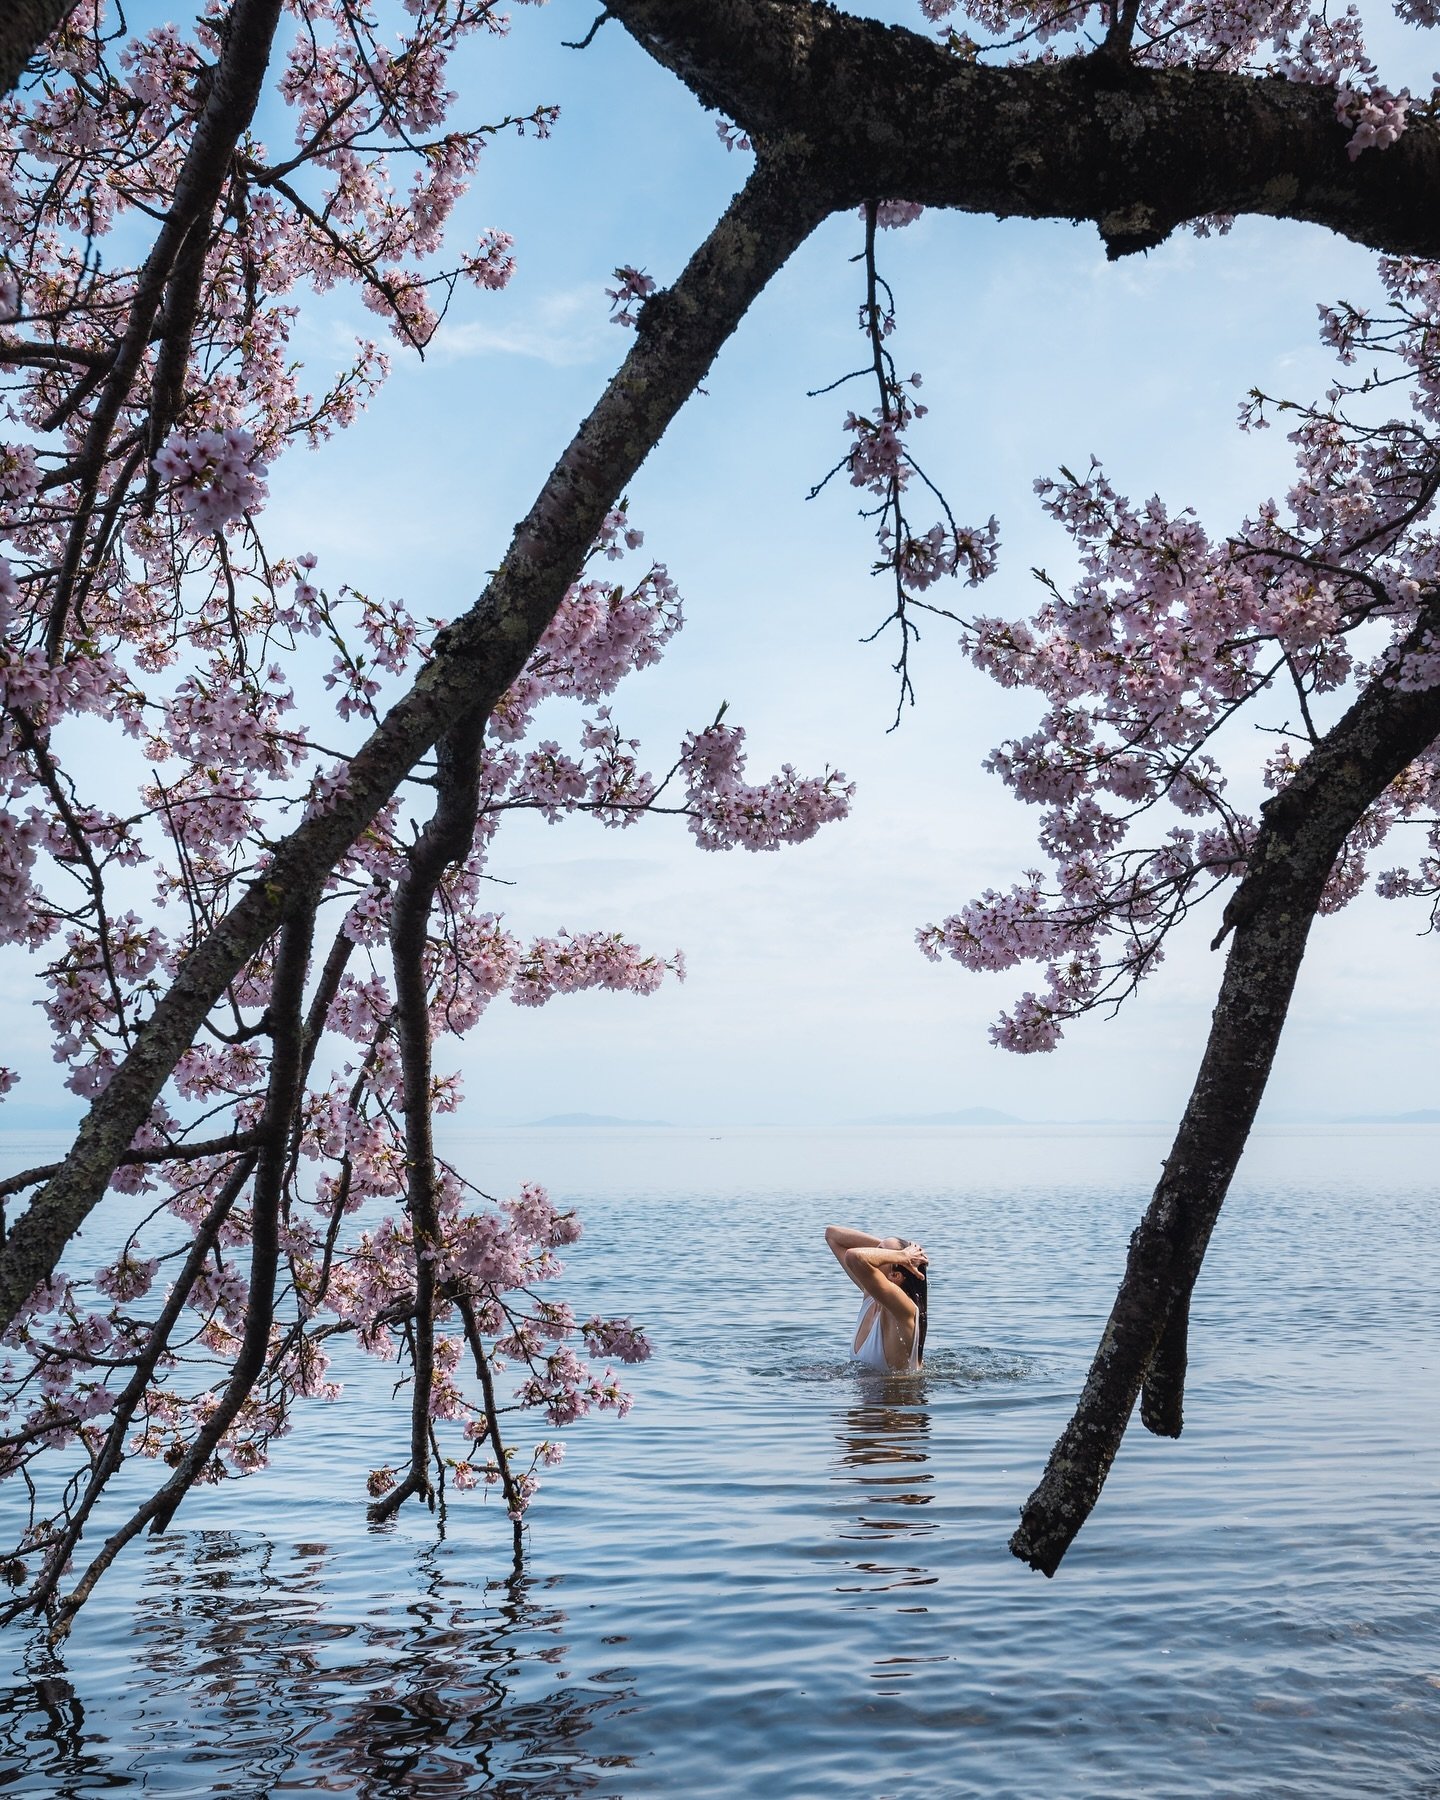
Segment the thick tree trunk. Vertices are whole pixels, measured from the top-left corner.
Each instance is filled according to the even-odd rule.
[[[1440,736],[1440,689],[1401,693],[1378,677],[1315,749],[1287,788],[1268,803],[1250,869],[1226,910],[1225,925],[1235,933],[1200,1070],[1155,1195],[1131,1241],[1126,1269],[1078,1404],[1023,1512],[1010,1546],[1016,1556],[1051,1576],[1098,1499],[1143,1384],[1152,1383],[1143,1415],[1150,1428],[1171,1436],[1180,1433],[1188,1302],[1216,1221],[1260,1102],[1324,885],[1346,836],[1395,777]],[[1435,628],[1433,611],[1414,634]]]
[[[1349,127],[1336,120],[1334,88],[1187,68],[1137,69],[1110,55],[995,68],[953,56],[930,37],[803,0],[612,0],[607,10],[703,101],[738,122],[758,145],[783,142],[831,185],[837,207],[877,196],[1005,216],[1094,221],[1113,257],[1155,246],[1186,220],[1209,214],[1255,214],[1313,221],[1378,250],[1431,257],[1440,255],[1440,123],[1414,113],[1396,144],[1348,158]]]
[[[0,96],[7,94],[17,85],[27,64],[73,9],[77,0],[5,0],[0,16]]]

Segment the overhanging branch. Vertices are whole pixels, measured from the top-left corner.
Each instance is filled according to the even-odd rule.
[[[1143,1385],[1148,1389],[1143,1415],[1148,1428],[1163,1435],[1179,1436],[1189,1302],[1212,1232],[1259,1107],[1326,880],[1347,838],[1388,785],[1440,736],[1440,688],[1401,690],[1388,672],[1374,677],[1348,711],[1321,740],[1285,789],[1266,802],[1248,873],[1227,905],[1225,921],[1235,932],[1202,1063],[1154,1197],[1132,1239],[1122,1281],[1074,1413],[1058,1440],[1009,1546],[1015,1555],[1051,1576],[1098,1499]],[[1413,654],[1440,621],[1432,604],[1401,649]]]
[[[27,64],[74,8],[77,0],[6,0],[0,20],[0,97],[8,93],[19,82]]]
[[[1313,222],[1380,251],[1440,257],[1440,121],[1414,117],[1397,144],[1348,158],[1349,128],[1336,120],[1333,88],[1190,69],[1142,70],[1108,57],[1074,57],[1049,66],[988,67],[960,60],[920,34],[803,0],[616,0],[609,10],[649,54],[677,75],[703,103],[735,120],[760,148],[782,143],[828,184],[836,206],[887,197],[1003,217],[1056,218],[1096,222],[1112,257],[1156,246],[1184,221],[1209,214],[1256,214]]]
[[[83,1123],[62,1169],[33,1200],[0,1252],[0,1328],[13,1319],[95,1205],[178,1060],[227,986],[287,918],[317,901],[333,868],[419,759],[452,731],[486,715],[520,672],[584,560],[602,521],[760,292],[828,211],[803,170],[779,155],[765,158],[698,250],[674,287],[646,303],[634,347],[552,471],[480,601],[437,637],[432,660],[347,765],[342,789],[275,848],[265,874],[191,952]]]

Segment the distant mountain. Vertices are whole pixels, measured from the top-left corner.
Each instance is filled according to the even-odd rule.
[[[576,1112],[548,1116],[526,1123],[536,1127],[663,1126],[671,1122],[654,1119],[638,1119]]]
[[[1355,1116],[1342,1119],[1340,1123],[1351,1124],[1440,1124],[1440,1109],[1423,1109],[1415,1111],[1395,1114]]]
[[[870,1125],[929,1126],[975,1126],[1020,1125],[1030,1122],[989,1107],[974,1107],[957,1111],[930,1114],[888,1115],[865,1118],[859,1122]]]

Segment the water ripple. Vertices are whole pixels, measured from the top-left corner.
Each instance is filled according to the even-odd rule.
[[[640,1402],[625,1426],[585,1422],[536,1506],[526,1578],[506,1583],[504,1513],[476,1496],[450,1506],[441,1536],[423,1515],[377,1531],[364,1524],[363,1476],[403,1431],[384,1370],[350,1355],[345,1404],[313,1415],[260,1482],[194,1496],[174,1532],[138,1547],[101,1588],[60,1655],[15,1630],[0,1693],[0,1794],[21,1796],[350,1794],[374,1799],[764,1796],[766,1800],[1130,1800],[1440,1800],[1440,1322],[1432,1305],[1440,1241],[1429,1137],[1303,1134],[1261,1141],[1224,1216],[1196,1299],[1186,1434],[1177,1444],[1130,1434],[1099,1508],[1056,1581],[1041,1582],[1008,1557],[1004,1541],[1078,1389],[1163,1140],[1156,1135],[854,1133],[726,1136],[578,1134],[557,1147],[519,1133],[472,1145],[487,1187],[536,1174],[582,1206],[588,1232],[569,1259],[580,1308],[600,1298],[645,1320],[662,1349],[634,1378]],[[917,1376],[875,1376],[847,1357],[855,1307],[819,1236],[835,1216],[918,1234],[934,1257],[929,1354]],[[777,1237],[798,1247],[779,1265],[727,1282],[733,1244]]]

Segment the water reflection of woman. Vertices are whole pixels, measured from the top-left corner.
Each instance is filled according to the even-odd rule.
[[[922,1511],[933,1502],[935,1475],[929,1464],[930,1415],[923,1405],[897,1405],[872,1398],[837,1415],[838,1475],[853,1492],[852,1515],[841,1528],[841,1536],[866,1542],[924,1536],[935,1528]],[[871,1563],[854,1564],[861,1573],[888,1577],[882,1586],[914,1584],[925,1579],[928,1572],[915,1566],[894,1567]]]
[[[853,1342],[853,1354],[866,1367],[885,1372],[909,1372],[920,1368],[927,1327],[928,1259],[921,1245],[896,1237],[879,1238],[850,1228],[828,1226],[825,1233],[827,1245],[863,1296]]]

